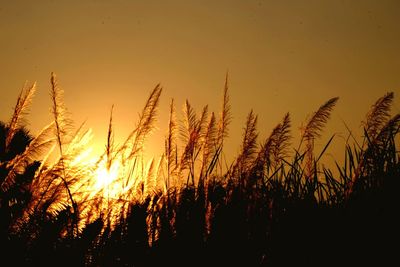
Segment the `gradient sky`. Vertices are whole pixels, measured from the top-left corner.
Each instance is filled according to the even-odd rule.
[[[231,103],[233,118],[226,153],[233,154],[238,151],[245,118],[251,107],[259,116],[260,137],[265,138],[286,112],[290,112],[293,120],[293,136],[299,136],[298,128],[305,117],[330,98],[338,95],[340,99],[323,139],[317,142],[322,146],[331,133],[346,134],[342,119],[361,136],[360,123],[372,103],[388,91],[394,91],[396,99],[393,111],[399,112],[400,74],[400,1],[175,1],[12,1],[0,0],[0,120],[9,121],[18,94],[26,80],[38,82],[38,90],[28,118],[30,128],[34,133],[50,121],[49,79],[52,70],[58,75],[59,83],[64,90],[66,105],[77,125],[87,119],[87,126],[93,128],[98,147],[105,144],[110,105],[115,104],[114,116],[116,139],[121,141],[133,127],[150,91],[158,82],[164,87],[161,101],[158,129],[149,141],[150,151],[157,154],[162,146],[167,124],[168,103],[173,96],[177,104],[178,116],[186,97],[199,112],[203,105],[208,104],[211,111],[219,112],[220,101],[226,71],[229,70]]]

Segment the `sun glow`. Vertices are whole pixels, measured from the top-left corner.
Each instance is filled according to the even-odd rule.
[[[107,168],[107,166],[105,162],[96,170],[95,176],[97,180],[96,183],[95,188],[98,190],[106,189],[108,188],[118,179],[120,170],[120,166],[121,166],[119,161],[115,161],[110,167],[111,168]]]

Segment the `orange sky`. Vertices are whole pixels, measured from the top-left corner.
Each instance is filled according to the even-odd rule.
[[[245,117],[252,107],[259,116],[260,137],[266,137],[287,111],[292,114],[294,137],[299,135],[298,128],[307,115],[331,97],[339,95],[340,99],[326,133],[346,133],[341,118],[360,134],[359,125],[370,105],[387,91],[395,91],[395,112],[400,112],[399,97],[400,89],[400,1],[175,1],[0,1],[0,120],[7,121],[11,115],[18,93],[26,80],[38,82],[38,90],[28,119],[33,133],[50,122],[49,78],[52,71],[57,73],[61,87],[65,90],[65,102],[76,125],[87,119],[87,126],[93,128],[96,142],[102,146],[105,142],[110,105],[115,104],[114,119],[117,140],[122,140],[133,127],[149,92],[158,82],[163,85],[158,129],[149,142],[151,153],[160,153],[167,124],[168,103],[173,96],[179,112],[186,98],[200,111],[203,105],[209,104],[210,110],[218,113],[225,73],[229,70],[231,99],[233,118],[226,153],[231,155],[238,151]],[[322,147],[328,135],[318,142]]]

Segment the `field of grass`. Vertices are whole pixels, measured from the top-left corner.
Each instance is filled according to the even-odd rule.
[[[144,143],[154,128],[162,89],[159,84],[151,91],[135,127],[122,144],[114,144],[112,108],[109,120],[108,134],[104,153],[95,157],[89,155],[91,133],[84,124],[75,129],[63,103],[63,92],[52,74],[51,81],[51,93],[53,121],[34,137],[24,126],[24,120],[35,91],[35,85],[25,88],[18,97],[14,112],[8,122],[0,123],[0,223],[1,265],[8,266],[276,266],[302,265],[309,266],[377,264],[386,265],[396,260],[399,219],[398,193],[400,174],[400,154],[397,148],[400,125],[400,114],[391,115],[394,93],[387,93],[372,104],[363,121],[364,137],[361,141],[354,137],[350,129],[344,152],[344,163],[333,170],[324,167],[319,161],[335,136],[330,139],[321,153],[314,153],[314,141],[320,137],[339,98],[331,98],[307,118],[301,131],[301,142],[293,145],[290,114],[285,114],[266,140],[258,140],[257,117],[252,111],[247,116],[240,151],[233,162],[226,162],[223,156],[224,142],[227,136],[231,115],[227,78],[223,90],[221,110],[218,114],[208,111],[207,105],[198,114],[188,102],[184,103],[183,118],[177,119],[174,100],[170,105],[168,126],[163,157],[146,162],[143,158]]]

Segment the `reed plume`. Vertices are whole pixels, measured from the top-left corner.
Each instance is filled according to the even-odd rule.
[[[43,159],[44,162],[40,167],[36,173],[31,187],[32,195],[32,204],[29,209],[33,212],[44,210],[54,214],[67,207],[73,196],[73,206],[75,214],[80,214],[80,210],[87,208],[82,204],[91,192],[86,192],[87,188],[90,184],[93,171],[91,164],[85,164],[85,158],[90,150],[87,147],[92,137],[91,130],[83,130],[84,124],[82,124],[74,134],[70,135],[72,138],[67,146],[63,151],[63,157],[60,157],[53,162],[47,162],[48,153]],[[61,179],[61,183],[57,183],[57,179]],[[68,188],[67,191],[62,189]],[[74,218],[77,220],[80,218]]]
[[[172,99],[170,105],[169,119],[168,128],[168,132],[167,136],[165,140],[165,158],[167,171],[166,188],[169,189],[171,184],[171,178],[176,176],[177,166],[178,168],[177,159],[177,136],[176,138],[177,132],[177,127],[175,110],[174,99]]]
[[[29,87],[25,87],[21,90],[20,94],[17,99],[17,102],[15,106],[13,115],[10,121],[7,126],[8,129],[5,141],[5,151],[7,151],[12,139],[17,131],[22,125],[24,120],[24,116],[28,114],[30,104],[31,104],[34,94],[36,90],[36,83],[34,83]]]
[[[242,143],[240,153],[237,158],[236,162],[233,168],[233,172],[240,176],[245,173],[250,169],[252,161],[253,163],[256,152],[258,132],[257,134],[257,123],[258,117],[254,114],[252,109],[248,114],[244,131]]]
[[[57,142],[60,155],[62,158],[63,152],[63,148],[68,142],[67,138],[70,131],[72,127],[72,121],[68,117],[67,111],[64,104],[64,91],[58,86],[58,82],[55,74],[52,72],[50,81],[51,83],[51,89],[50,94],[52,102],[52,113],[54,121],[55,130],[55,134]]]
[[[65,140],[69,132],[69,127],[71,127],[71,121],[67,117],[67,112],[64,105],[63,100],[63,90],[59,87],[57,82],[56,75],[52,72],[50,81],[51,85],[52,113],[54,118],[55,134],[58,146],[60,158],[59,157],[60,169],[60,173],[57,174],[57,177],[61,178],[63,184],[66,190],[73,209],[74,217],[74,222],[77,231],[78,216],[79,216],[76,202],[75,202],[68,183],[67,178],[66,171],[66,167],[64,163],[64,154],[63,147],[68,140]]]
[[[288,149],[290,145],[290,141],[292,137],[290,133],[290,129],[291,125],[289,113],[286,113],[281,123],[278,123],[272,131],[268,138],[266,138],[260,149],[254,162],[253,171],[256,175],[256,177],[263,177],[265,168],[268,172],[271,168],[276,170],[285,158],[288,154]]]
[[[394,92],[387,92],[384,96],[379,98],[371,107],[367,114],[365,120],[361,123],[364,127],[365,138],[360,151],[359,161],[353,175],[352,174],[350,185],[344,195],[349,196],[354,189],[354,185],[359,178],[363,176],[367,165],[368,165],[368,156],[377,148],[384,143],[389,136],[396,136],[399,130],[400,114],[397,114],[390,119],[390,112],[394,97]],[[367,147],[365,148],[366,143]]]
[[[151,92],[142,111],[139,115],[139,120],[135,128],[129,135],[122,146],[119,150],[120,152],[125,150],[129,148],[129,153],[127,158],[131,158],[137,155],[143,148],[144,142],[146,138],[151,132],[154,128],[154,124],[156,120],[157,113],[160,96],[162,92],[162,88],[159,83]]]
[[[200,153],[201,147],[200,141],[202,140],[203,135],[208,115],[208,105],[203,108],[201,116],[199,120],[197,120],[196,113],[187,100],[186,101],[184,107],[184,128],[181,130],[183,139],[185,145],[183,153],[181,157],[180,166],[180,170],[181,175],[183,170],[189,169],[187,184],[189,182],[189,178],[191,178],[193,186],[195,183],[195,162],[198,155]]]
[[[217,147],[216,140],[217,142],[217,132],[215,115],[216,114],[212,113],[205,133],[203,145],[203,149],[202,162],[200,174],[200,179],[208,178],[206,177],[211,173],[219,154]]]
[[[313,174],[314,156],[313,157],[314,141],[315,139],[320,137],[322,131],[330,117],[332,110],[336,104],[339,98],[335,97],[330,99],[321,106],[307,121],[306,126],[302,130],[302,137],[300,146],[303,140],[307,144],[305,145],[306,165],[306,177],[310,178]]]
[[[15,177],[17,174],[21,174],[25,171],[26,167],[33,163],[34,161],[38,161],[42,160],[43,153],[49,150],[49,148],[53,145],[55,140],[52,134],[54,123],[52,122],[41,130],[41,132],[34,138],[30,142],[23,153],[15,157],[7,163],[6,168],[8,169],[8,173],[6,177],[2,182],[0,187],[5,192],[14,182]]]
[[[107,170],[109,171],[112,164],[113,157],[114,141],[114,136],[112,124],[113,112],[114,105],[112,105],[111,109],[109,122],[107,135],[106,154],[107,161],[106,166]]]
[[[220,116],[218,123],[217,146],[217,150],[220,151],[216,154],[215,161],[215,165],[219,166],[220,174],[221,176],[222,174],[222,164],[220,155],[224,156],[223,155],[223,153],[224,139],[228,137],[228,127],[232,119],[231,112],[231,108],[228,90],[229,90],[228,77],[228,73],[226,73],[223,95],[222,106]]]
[[[144,182],[144,187],[142,197],[144,199],[153,192],[154,192],[157,181],[156,174],[157,176],[157,169],[155,166],[154,159],[151,159],[147,170],[147,174],[145,175]]]
[[[194,143],[197,138],[195,130],[196,130],[196,126],[197,122],[196,113],[192,106],[190,104],[188,100],[186,100],[183,109],[183,124],[180,129],[180,133],[181,137],[184,147],[180,160],[180,168],[179,173],[182,174],[182,171],[187,169],[191,167],[191,161],[194,149]]]
[[[362,123],[366,132],[366,134],[370,140],[375,139],[380,130],[390,118],[390,112],[394,97],[394,92],[389,92],[382,97],[377,100],[372,106],[367,114],[365,119]]]
[[[396,136],[400,129],[400,114],[397,114],[387,121],[385,125],[384,124],[376,137],[376,142],[381,143],[385,141],[387,141],[387,139],[391,137]]]
[[[155,88],[151,92],[142,111],[139,115],[139,120],[135,128],[128,136],[121,147],[120,147],[116,153],[122,155],[122,165],[126,166],[127,160],[132,164],[129,168],[127,165],[128,171],[126,175],[125,188],[129,185],[131,176],[135,173],[137,167],[138,161],[138,156],[143,150],[144,143],[147,136],[151,133],[154,128],[154,124],[156,120],[160,96],[162,92],[162,87],[158,83]],[[135,183],[138,181],[134,181]]]
[[[191,136],[195,131],[197,123],[197,116],[195,111],[191,105],[187,99],[183,107],[183,124],[181,128],[180,127],[180,132],[181,138],[183,143],[186,144],[188,143],[191,137]]]
[[[198,134],[198,138],[204,141],[204,137],[206,129],[207,129],[208,115],[208,105],[204,106],[199,120],[197,123],[196,127],[196,131]]]
[[[229,90],[228,78],[228,74],[227,72],[225,79],[225,83],[223,92],[223,96],[222,109],[220,115],[220,117],[218,127],[218,137],[217,142],[219,146],[223,147],[224,138],[228,137],[228,127],[232,119],[231,114],[231,107],[229,99],[228,88]]]
[[[290,131],[291,123],[289,113],[286,113],[281,123],[276,126],[273,131],[271,135],[272,141],[273,139],[272,154],[273,158],[272,161],[272,165],[275,169],[276,168],[281,164],[284,159],[288,154],[288,150],[290,145],[291,135]]]

